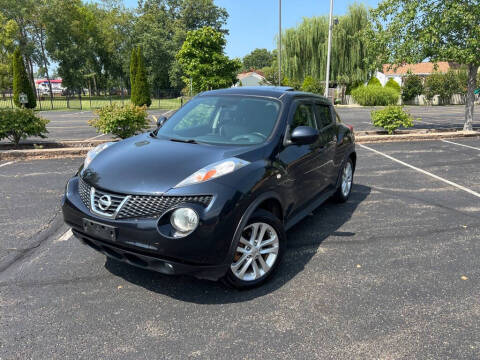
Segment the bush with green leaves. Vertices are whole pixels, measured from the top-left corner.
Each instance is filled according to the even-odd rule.
[[[430,75],[426,78],[424,87],[425,93],[426,98],[431,101],[435,95],[439,95],[440,103],[445,105],[450,103],[452,96],[457,93],[461,93],[462,91],[460,82],[456,72],[452,71],[448,71],[447,73],[434,73]]]
[[[381,87],[382,85],[379,79],[375,77],[372,77],[368,82],[367,86],[379,86]]]
[[[17,146],[21,140],[31,136],[46,138],[47,131],[46,126],[50,121],[36,115],[34,111],[30,109],[4,109],[0,111],[0,140],[6,138],[13,142]]]
[[[406,128],[413,126],[413,118],[406,112],[405,112],[401,106],[389,106],[383,109],[371,112],[371,116],[372,122],[374,126],[383,128],[390,134],[394,133],[395,130],[401,127]]]
[[[320,81],[316,79],[311,76],[306,76],[302,84],[301,90],[307,92],[319,94],[322,94],[324,90],[324,85],[322,85]]]
[[[89,121],[89,124],[97,129],[97,131],[106,134],[112,134],[120,138],[125,139],[149,128],[149,123],[145,106],[141,106],[141,107],[131,104],[123,106],[113,104],[103,107],[95,112],[99,117]]]
[[[401,87],[398,83],[397,81],[396,81],[392,78],[390,78],[385,85],[385,88],[390,88],[396,91],[400,94],[401,92]]]
[[[422,94],[424,89],[421,77],[417,75],[413,74],[409,74],[404,79],[403,84],[402,95],[402,99],[405,101],[409,101]]]
[[[392,89],[379,86],[359,86],[351,91],[352,96],[357,103],[363,106],[379,106],[394,105],[398,102],[399,94],[398,92]]]

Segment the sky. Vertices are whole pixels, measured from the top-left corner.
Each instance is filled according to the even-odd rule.
[[[229,16],[226,27],[229,31],[227,38],[226,54],[232,58],[237,57],[241,58],[249,53],[256,48],[265,48],[272,51],[276,46],[275,41],[275,37],[278,33],[278,4],[279,0],[214,0],[217,5],[225,8],[228,12]],[[329,0],[282,0],[282,29],[293,27],[300,23],[303,17],[308,17],[325,15],[329,15]],[[334,0],[334,15],[342,15],[346,13],[350,4],[354,3],[354,0]],[[362,3],[369,7],[376,7],[378,0],[363,0]],[[125,0],[125,5],[129,7],[136,7],[138,0]]]

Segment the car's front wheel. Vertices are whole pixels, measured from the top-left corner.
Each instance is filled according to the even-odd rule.
[[[237,288],[247,288],[257,286],[265,282],[273,273],[278,266],[285,247],[286,237],[284,229],[281,221],[268,211],[262,210],[257,210],[250,218],[243,230],[233,258],[232,263],[224,279],[229,284]]]

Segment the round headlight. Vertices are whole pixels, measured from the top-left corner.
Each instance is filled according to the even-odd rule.
[[[171,214],[170,221],[173,227],[178,231],[182,233],[187,233],[193,231],[197,227],[199,220],[197,213],[193,210],[189,208],[178,208]]]

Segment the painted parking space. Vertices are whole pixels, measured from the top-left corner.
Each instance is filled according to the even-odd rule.
[[[473,139],[456,139],[452,142],[440,141],[395,143],[387,144],[369,144],[368,147],[384,153],[406,163],[468,188],[476,192],[480,192],[480,155],[480,151],[475,148],[480,148],[480,138]],[[459,145],[457,144],[464,144],[469,147]]]
[[[479,256],[480,212],[478,197],[362,147],[357,147],[358,159],[352,196],[347,203],[337,204],[329,201],[288,231],[288,249],[278,273],[263,287],[247,291],[236,291],[219,284],[186,277],[169,277],[139,269],[110,260],[81,244],[62,227],[30,254],[0,273],[0,353],[6,358],[197,358],[299,358],[350,358],[357,359],[440,358],[473,359],[480,356],[478,336],[480,284]],[[466,187],[473,188],[466,175],[472,166],[468,159],[476,151],[439,141],[425,141],[402,146],[397,143],[368,145],[376,150],[426,171],[435,172]],[[31,174],[58,171],[58,184],[75,163],[60,162],[35,168],[30,164],[16,165],[15,174],[30,174],[33,183],[54,183],[53,178]],[[33,213],[40,213],[52,205],[46,201],[31,200],[17,197],[17,202],[29,201]],[[55,193],[42,190],[54,199]]]

